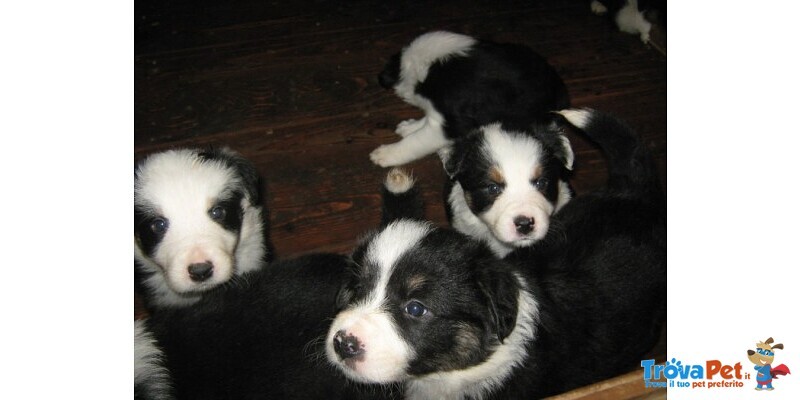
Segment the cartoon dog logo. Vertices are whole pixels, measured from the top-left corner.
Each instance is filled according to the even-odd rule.
[[[789,368],[785,365],[781,364],[776,367],[772,368],[771,364],[774,360],[774,350],[784,348],[783,344],[779,343],[773,345],[773,338],[769,337],[766,341],[757,343],[756,350],[747,350],[748,358],[755,366],[757,373],[756,379],[757,385],[756,390],[773,390],[772,381],[782,375],[790,374]]]

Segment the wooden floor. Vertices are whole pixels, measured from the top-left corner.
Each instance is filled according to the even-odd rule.
[[[368,153],[378,145],[399,140],[392,130],[399,121],[422,115],[377,84],[376,76],[387,59],[417,35],[432,30],[448,30],[496,40],[524,43],[544,55],[563,77],[575,106],[596,108],[620,115],[642,134],[655,155],[666,184],[666,56],[633,36],[617,32],[606,19],[591,14],[587,1],[390,1],[223,1],[162,0],[135,2],[135,159],[166,148],[193,146],[230,146],[254,162],[266,183],[265,205],[269,208],[272,240],[279,258],[315,251],[347,252],[361,234],[379,222],[379,186],[387,171],[370,163]],[[606,174],[605,163],[599,152],[580,137],[570,137],[576,154],[574,186],[578,194],[604,184]],[[419,180],[426,201],[428,218],[446,225],[442,202],[443,175],[439,161],[432,156],[409,165]]]

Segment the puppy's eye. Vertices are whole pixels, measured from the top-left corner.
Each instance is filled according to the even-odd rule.
[[[150,228],[152,232],[158,234],[162,234],[166,232],[168,227],[168,222],[164,219],[159,218],[154,220],[150,223]]]
[[[502,193],[503,189],[501,185],[494,183],[490,183],[486,188],[487,192],[492,196],[496,196]]]
[[[533,184],[537,189],[542,190],[546,190],[549,185],[549,181],[546,177],[542,177],[533,181]]]
[[[226,211],[223,207],[219,206],[215,206],[209,210],[209,216],[213,219],[218,221],[223,219],[226,215]]]
[[[405,309],[406,313],[414,317],[420,317],[427,313],[427,309],[424,305],[417,301],[411,301],[406,305]]]

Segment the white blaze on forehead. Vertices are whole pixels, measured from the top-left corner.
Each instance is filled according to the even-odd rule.
[[[165,214],[175,213],[179,214],[187,208],[200,204],[204,206],[209,205],[209,200],[215,198],[233,183],[237,182],[237,176],[231,169],[218,161],[200,159],[195,151],[188,150],[170,151],[151,156],[147,161],[138,171],[138,177],[135,187],[136,206],[158,205],[160,213]]]
[[[535,169],[540,163],[544,151],[540,142],[523,134],[503,131],[498,123],[483,127],[484,135],[484,141],[482,149],[485,157],[496,165],[502,173],[507,186],[505,190],[515,190],[514,183],[521,182],[526,183],[519,188],[529,187]]]
[[[386,288],[396,263],[407,251],[417,245],[432,229],[431,224],[407,220],[399,220],[390,224],[371,241],[365,255],[365,263],[378,268],[379,273],[377,283],[365,303],[380,306],[386,295]]]

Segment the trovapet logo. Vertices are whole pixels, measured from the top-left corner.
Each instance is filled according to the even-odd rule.
[[[789,368],[783,364],[773,367],[776,349],[783,349],[783,343],[773,344],[773,337],[761,342],[757,342],[755,350],[747,350],[747,360],[754,365],[754,372],[748,367],[743,366],[741,362],[725,362],[715,359],[699,363],[686,363],[680,360],[673,358],[663,364],[657,364],[653,359],[641,361],[644,383],[646,387],[663,387],[685,389],[719,389],[728,390],[740,388],[745,388],[747,382],[755,380],[756,390],[775,390],[773,380],[781,376],[790,374]]]

